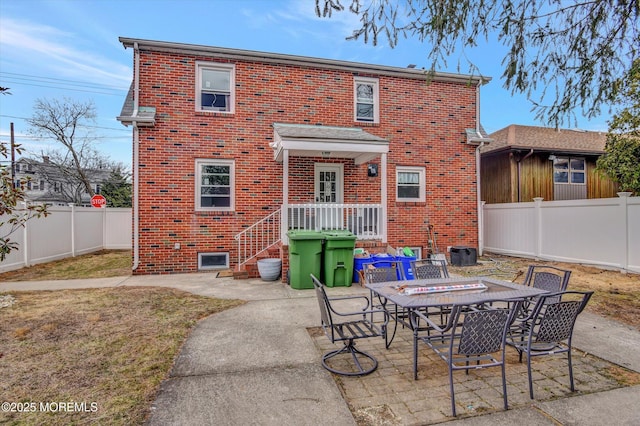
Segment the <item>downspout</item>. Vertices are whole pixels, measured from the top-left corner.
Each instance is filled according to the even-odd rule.
[[[534,150],[530,148],[530,152],[526,154],[523,158],[517,160],[517,201],[521,203],[521,162],[525,160],[533,154]]]
[[[482,212],[483,207],[481,197],[481,176],[480,169],[481,165],[480,156],[480,150],[485,144],[484,140],[481,140],[480,144],[476,148],[475,152],[476,168],[476,177],[477,207],[478,233],[478,255],[482,256],[484,241],[483,210]],[[476,86],[476,131],[480,136],[480,85],[483,83],[481,78]]]
[[[139,265],[139,131],[137,123],[135,119],[132,121],[133,127],[133,200],[133,259],[132,271],[135,271]],[[139,67],[140,57],[138,43],[134,42],[134,110],[132,116],[137,118],[139,106]]]

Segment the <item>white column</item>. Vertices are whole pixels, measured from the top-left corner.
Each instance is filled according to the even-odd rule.
[[[289,149],[283,149],[283,183],[282,196],[283,198],[281,210],[281,239],[284,245],[288,245],[288,239],[287,235],[288,225],[288,191],[289,169]]]
[[[387,174],[387,154],[383,153],[381,156],[381,200],[382,210],[381,214],[382,230],[382,240],[384,243],[388,243],[387,224],[387,211],[388,207],[387,184],[388,179]]]

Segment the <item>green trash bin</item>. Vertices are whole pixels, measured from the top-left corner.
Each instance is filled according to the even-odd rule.
[[[341,230],[331,230],[323,232],[325,238],[324,251],[324,279],[325,285],[329,287],[340,286],[351,286],[353,277],[354,259],[354,250],[356,237],[352,232]]]
[[[289,282],[291,288],[298,289],[313,289],[314,287],[310,274],[314,274],[319,280],[321,277],[322,251],[322,245],[325,237],[321,232],[302,230],[292,230],[287,233],[289,240],[289,267],[290,271]]]

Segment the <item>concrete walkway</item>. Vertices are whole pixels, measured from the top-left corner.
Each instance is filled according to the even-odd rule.
[[[306,329],[320,325],[317,303],[313,290],[294,290],[280,282],[266,282],[259,280],[234,280],[230,278],[214,278],[214,274],[180,274],[160,276],[143,276],[82,280],[0,283],[0,291],[130,286],[156,286],[171,287],[205,296],[248,300],[247,304],[212,316],[199,323],[184,345],[167,380],[163,383],[148,423],[154,425],[355,425],[355,421],[333,378],[320,364],[319,353]],[[636,425],[640,424],[640,385],[610,391],[540,402],[534,401],[529,406],[448,422],[448,424],[497,425],[529,424],[546,425]],[[584,312],[579,318],[574,337],[574,347],[640,373],[640,333],[631,328]],[[369,294],[362,287],[333,287],[332,294]]]

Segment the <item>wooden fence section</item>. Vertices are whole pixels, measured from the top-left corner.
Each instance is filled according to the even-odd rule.
[[[483,234],[480,239],[483,243],[481,250],[494,253],[547,260],[596,265],[636,272],[640,272],[640,197],[630,197],[625,193],[621,193],[619,198],[593,199],[562,201],[544,201],[540,199],[527,203],[487,204],[483,206],[482,214]]]
[[[130,249],[132,245],[132,210],[128,208],[102,208],[66,206],[53,206],[48,209],[51,214],[45,218],[35,218],[27,221],[25,227],[19,228],[10,235],[10,239],[18,244],[18,249],[11,252],[0,264],[0,272],[5,272],[36,264],[84,254],[103,249]],[[0,235],[5,235],[10,229],[6,223],[0,229]],[[6,221],[5,216],[0,222]]]

